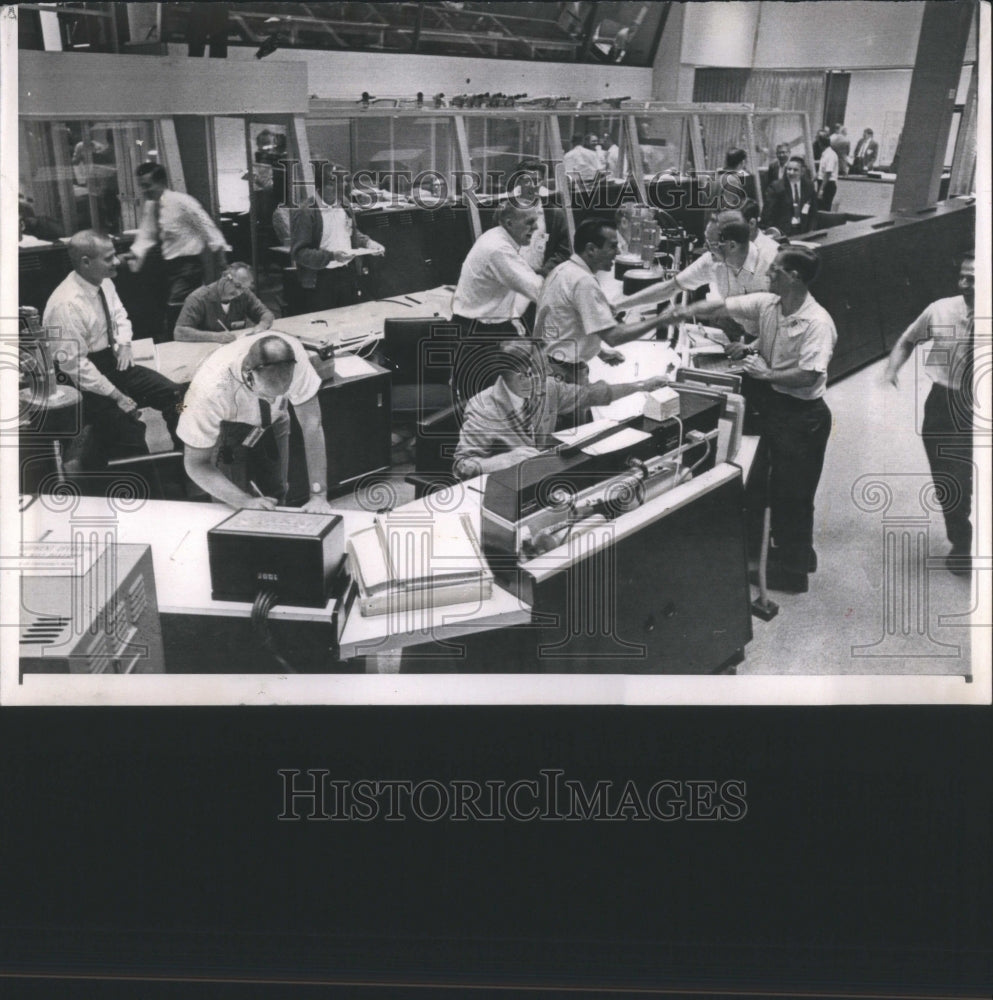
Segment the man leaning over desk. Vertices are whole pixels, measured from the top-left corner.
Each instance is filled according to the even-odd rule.
[[[287,404],[292,404],[302,431],[311,496],[303,508],[304,512],[328,512],[326,445],[318,396],[321,381],[298,339],[281,333],[268,333],[260,337],[240,338],[219,348],[202,362],[187,391],[177,431],[185,446],[185,469],[190,478],[213,498],[237,508],[272,509],[285,501],[288,490],[288,467],[290,423]]]
[[[197,289],[188,296],[179,315],[174,333],[175,341],[190,341],[228,343],[240,337],[269,330],[274,321],[274,315],[253,292],[254,279],[250,268],[245,263],[232,263],[227,267],[219,280],[211,284]]]

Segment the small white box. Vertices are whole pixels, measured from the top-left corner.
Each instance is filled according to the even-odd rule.
[[[660,422],[673,417],[678,417],[680,412],[680,395],[670,387],[665,386],[648,393],[645,402],[643,412],[644,416],[652,420]]]

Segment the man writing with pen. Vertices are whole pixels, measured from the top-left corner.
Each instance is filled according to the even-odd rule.
[[[275,332],[238,339],[217,349],[200,364],[187,391],[176,433],[185,445],[184,464],[190,478],[216,500],[238,508],[272,509],[285,502],[288,486],[289,419],[288,404],[292,406],[301,427],[311,495],[302,508],[304,512],[327,513],[327,454],[318,391],[322,383],[299,339]]]
[[[250,267],[243,263],[232,263],[226,268],[218,281],[195,290],[187,297],[177,320],[174,335],[175,341],[189,341],[229,343],[239,337],[267,331],[274,323],[274,315],[253,292],[254,279]]]

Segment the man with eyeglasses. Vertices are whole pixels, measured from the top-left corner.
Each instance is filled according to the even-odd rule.
[[[639,391],[649,392],[668,383],[663,376],[654,376],[638,382],[611,385],[603,381],[577,385],[554,376],[548,366],[544,353],[545,346],[539,341],[518,339],[502,343],[492,362],[491,370],[497,374],[494,384],[470,398],[462,422],[459,442],[454,455],[454,471],[459,478],[465,479],[511,467],[558,443],[551,437],[564,414],[575,413],[581,422],[583,412],[593,405],[605,405]]]
[[[176,324],[174,340],[181,341],[228,343],[240,337],[263,332],[271,328],[275,316],[253,292],[254,278],[249,265],[242,263],[231,263],[218,281],[195,290],[186,299]]]
[[[973,530],[970,518],[972,502],[973,476],[974,346],[975,258],[971,252],[962,256],[957,284],[961,295],[935,300],[904,332],[893,348],[886,368],[885,379],[898,388],[898,372],[920,343],[929,340],[933,343],[924,367],[933,384],[924,407],[921,434],[952,548],[945,560],[945,567],[955,575],[970,576]]]
[[[322,384],[300,341],[288,335],[274,331],[260,337],[240,338],[215,350],[199,367],[186,394],[177,430],[185,446],[185,469],[190,478],[216,500],[237,508],[272,509],[285,501],[288,488],[288,463],[290,423],[287,404],[292,404],[301,428],[310,483],[310,498],[301,509],[306,512],[328,513],[326,444],[317,392]]]
[[[757,322],[759,333],[754,348],[734,343],[727,349],[731,358],[742,361],[743,371],[757,391],[748,394],[758,413],[762,444],[751,476],[765,482],[762,470],[767,470],[773,542],[767,579],[769,588],[794,594],[808,591],[808,573],[815,571],[817,563],[813,547],[814,500],[821,474],[833,417],[824,399],[828,367],[838,337],[834,322],[807,290],[820,270],[817,253],[804,247],[786,246],[779,253],[768,271],[769,291],[730,298],[723,302],[700,302],[665,313],[670,322],[701,318],[711,319],[730,318],[742,323]]]
[[[618,301],[615,306],[618,310],[627,311],[635,307],[664,302],[674,299],[680,292],[709,286],[709,299],[720,302],[730,297],[765,291],[770,287],[767,273],[772,259],[752,241],[749,226],[738,212],[727,216],[717,216],[709,222],[705,231],[706,252],[674,277],[650,286]],[[755,336],[758,330],[756,321],[749,317],[739,324],[748,336]],[[732,324],[725,324],[733,336],[737,326]]]

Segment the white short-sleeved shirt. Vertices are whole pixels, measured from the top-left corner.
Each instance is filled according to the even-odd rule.
[[[195,448],[212,448],[220,438],[222,422],[237,422],[257,426],[262,425],[259,397],[245,385],[242,370],[244,358],[261,336],[278,336],[292,346],[296,362],[293,379],[287,393],[271,405],[274,412],[284,405],[283,400],[295,405],[306,402],[315,396],[322,382],[314,369],[302,344],[294,337],[271,330],[261,335],[242,338],[221,346],[201,363],[185,396],[176,432],[184,443]]]
[[[775,257],[774,253],[770,255],[751,241],[744,263],[737,271],[725,263],[715,260],[709,252],[704,254],[676,276],[676,282],[682,288],[692,290],[706,285],[710,286],[709,299],[723,299],[768,291],[768,269]],[[755,320],[740,323],[748,335],[755,336],[758,332],[758,326]]]
[[[520,254],[520,247],[500,224],[484,233],[477,239],[463,263],[458,284],[453,297],[453,313],[459,315],[492,323],[520,318],[528,302],[537,299],[543,280],[528,264]]]
[[[534,332],[536,338],[550,343],[562,341],[549,348],[549,356],[558,362],[572,363],[589,360],[597,355],[602,347],[601,334],[613,328],[616,322],[608,301],[594,274],[582,258],[575,254],[551,271],[538,298]]]
[[[914,345],[926,340],[933,341],[923,367],[932,381],[947,388],[959,390],[967,367],[969,340],[974,320],[974,310],[968,306],[961,295],[937,300],[929,305],[902,336]]]
[[[806,400],[823,397],[826,385],[827,371],[837,339],[835,324],[828,313],[808,293],[799,309],[788,316],[783,316],[779,296],[769,293],[757,293],[726,299],[725,307],[732,318],[744,325],[746,321],[757,322],[758,332],[757,351],[774,373],[798,367],[804,371],[815,372],[821,375],[813,385],[804,387],[788,387],[772,383],[772,389],[783,394]]]

